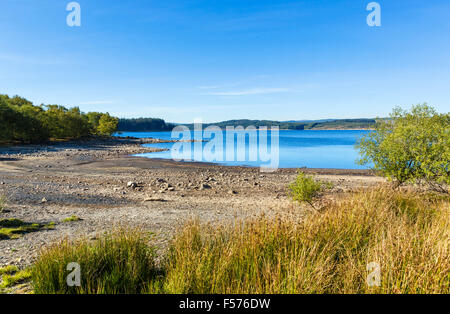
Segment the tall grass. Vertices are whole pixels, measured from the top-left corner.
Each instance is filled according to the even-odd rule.
[[[164,266],[167,273],[162,290],[152,292],[185,293],[449,293],[449,205],[448,200],[424,199],[409,193],[405,194],[382,190],[367,192],[361,192],[332,204],[322,212],[313,214],[301,221],[263,218],[238,224],[230,229],[225,227],[218,229],[197,224],[188,225],[175,239]],[[368,274],[367,265],[374,262],[381,266],[380,286],[369,286],[366,281]]]
[[[64,242],[44,252],[38,260],[33,272],[33,281],[37,293],[210,293],[449,293],[450,256],[448,251],[450,211],[448,197],[420,196],[405,192],[378,189],[358,192],[332,202],[320,211],[312,213],[301,219],[273,218],[262,217],[258,219],[242,221],[231,226],[215,227],[192,222],[177,234],[157,270],[153,261],[154,256],[138,234],[121,233],[109,236],[94,245],[84,242],[75,245]],[[82,287],[77,289],[66,288],[64,273],[67,263],[79,260],[82,270]],[[380,286],[369,286],[366,280],[370,272],[366,266],[371,263],[378,263],[380,267]]]
[[[3,210],[5,205],[5,197],[2,195],[0,195],[0,214]]]
[[[43,250],[32,269],[32,280],[35,293],[42,294],[63,293],[78,294],[76,293],[91,294],[140,293],[147,284],[147,281],[156,275],[155,260],[155,253],[153,248],[147,245],[147,240],[141,231],[120,229],[112,233],[109,233],[92,242],[86,239],[75,242],[65,240]],[[66,270],[69,263],[79,263],[81,270],[81,287],[69,287],[66,280],[70,272]]]

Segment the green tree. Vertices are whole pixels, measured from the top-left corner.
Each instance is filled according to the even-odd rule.
[[[29,101],[18,96],[11,98],[7,95],[0,95],[0,142],[6,143],[17,142],[29,143],[46,141],[50,139],[77,139],[94,135],[109,135],[114,132],[117,126],[117,119],[112,117],[108,114],[99,113],[95,112],[86,114],[80,111],[78,107],[68,109],[62,106],[56,105],[45,105],[35,106]]]
[[[103,114],[104,113],[94,112],[90,112],[86,114],[91,130],[92,134],[98,134],[98,130],[99,124],[100,119]]]
[[[450,113],[439,114],[431,107],[426,104],[413,106],[410,112],[395,107],[389,119],[377,119],[375,130],[361,139],[357,145],[361,156],[358,162],[362,165],[372,164],[374,169],[394,183],[396,187],[406,183],[416,183],[425,182],[434,188],[445,191],[443,185],[450,183]]]
[[[101,116],[99,120],[99,124],[97,129],[99,134],[101,135],[105,135],[109,136],[113,134],[117,129],[118,123],[118,119],[109,115],[109,113],[106,113]]]

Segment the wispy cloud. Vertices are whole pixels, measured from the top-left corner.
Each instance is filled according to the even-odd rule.
[[[67,63],[63,60],[59,58],[47,58],[41,57],[39,58],[31,56],[27,56],[15,54],[0,54],[0,61],[3,61],[23,64],[44,65],[59,65]]]
[[[108,105],[117,103],[117,101],[113,100],[97,100],[93,101],[88,101],[80,102],[79,105]]]
[[[252,95],[265,94],[269,94],[287,92],[291,91],[291,89],[289,88],[254,88],[252,89],[241,90],[229,91],[217,91],[205,93],[204,95],[223,96],[239,96]]]

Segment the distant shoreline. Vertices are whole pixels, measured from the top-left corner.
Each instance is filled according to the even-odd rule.
[[[339,119],[300,121],[287,121],[263,120],[238,119],[236,120],[230,120],[211,123],[201,123],[202,127],[215,126],[225,129],[227,127],[237,127],[239,126],[245,128],[252,126],[257,128],[262,127],[278,127],[283,130],[360,130],[371,129],[375,126],[376,120],[374,119]],[[152,118],[124,119],[119,119],[118,130],[124,132],[147,132],[170,131],[177,126],[184,126],[191,130],[195,128],[193,123],[180,124],[178,123],[166,123],[163,119]]]
[[[349,129],[329,128],[323,129],[319,129],[315,128],[317,129],[307,129],[303,130],[289,129],[279,129],[281,132],[281,130],[286,131],[372,131],[375,129],[371,128],[361,128]],[[117,131],[117,134],[124,133],[136,133],[155,132],[172,132],[169,130],[143,130],[139,131]],[[192,131],[194,130],[189,129]]]

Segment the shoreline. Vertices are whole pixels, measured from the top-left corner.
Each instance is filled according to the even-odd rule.
[[[327,173],[330,174],[334,173],[347,174],[357,174],[375,176],[373,169],[363,169],[341,168],[311,168],[304,166],[299,167],[278,167],[276,171],[288,171],[293,169],[297,170],[301,170],[306,173],[317,174],[323,174]],[[165,158],[138,156],[137,157],[135,153],[132,157],[148,159],[169,160],[174,162],[187,163],[195,163],[221,166],[228,167],[236,167],[251,168],[260,169],[260,166],[240,165],[227,165],[222,163],[216,162],[199,161],[189,160],[175,161],[171,159]],[[171,141],[155,138],[149,138],[161,142],[149,143],[143,143],[146,144],[171,143],[177,142],[177,140],[169,140]],[[170,149],[161,149],[160,151],[170,151]],[[137,139],[148,139],[146,138],[134,138]],[[148,153],[157,152],[157,151],[148,152]],[[194,140],[190,141],[194,143]]]
[[[197,162],[176,162],[171,160],[129,156],[138,153],[156,151],[141,145],[142,139],[110,139],[101,141],[56,143],[43,145],[0,147],[0,196],[6,196],[6,207],[0,214],[0,219],[19,219],[25,222],[46,225],[53,222],[55,228],[23,234],[16,239],[0,239],[0,267],[12,264],[22,267],[30,265],[40,248],[62,238],[75,239],[83,236],[91,238],[119,224],[142,227],[155,233],[159,247],[164,248],[175,231],[189,219],[198,219],[203,222],[223,224],[248,217],[294,210],[301,216],[305,208],[292,202],[287,191],[287,185],[295,179],[297,168],[284,168],[272,173],[261,173],[259,168],[221,165]],[[367,171],[343,169],[302,169],[320,179],[331,182],[334,186],[327,197],[334,197],[353,190],[377,185],[384,180]],[[67,217],[78,216],[81,220],[73,222],[63,222]],[[145,139],[154,142],[158,140]]]

